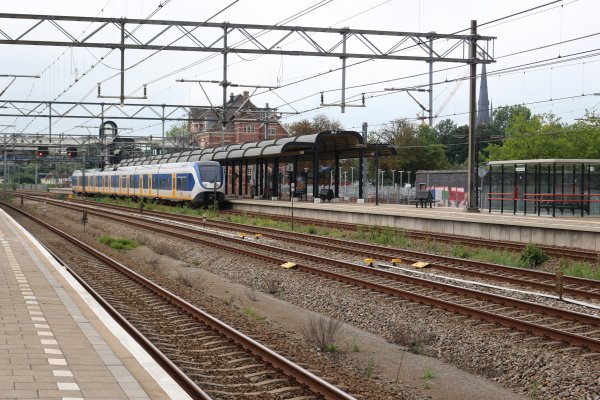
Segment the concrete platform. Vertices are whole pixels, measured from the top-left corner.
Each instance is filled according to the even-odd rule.
[[[0,212],[0,399],[150,399],[189,398],[153,360],[100,306],[48,253],[30,234],[2,210]]]
[[[294,201],[294,216],[297,217],[369,225],[377,225],[429,232],[496,240],[506,240],[525,243],[532,242],[543,245],[569,247],[600,251],[600,217],[554,217],[531,215],[498,214],[485,211],[474,213],[468,212],[464,209],[452,208],[417,208],[413,205],[380,204],[368,203],[361,204],[348,202],[315,203],[302,201]],[[291,217],[291,201],[283,201],[236,199],[228,199],[236,210],[252,212],[262,212]]]

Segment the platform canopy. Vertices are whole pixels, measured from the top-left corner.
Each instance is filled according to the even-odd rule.
[[[396,149],[388,144],[365,144],[362,135],[355,131],[334,131],[330,130],[314,134],[289,137],[215,147],[139,158],[127,159],[120,162],[114,167],[138,165],[158,164],[193,161],[216,161],[223,162],[256,159],[277,158],[281,161],[288,161],[295,158],[300,161],[313,159],[314,153],[318,152],[320,160],[339,158],[346,159],[362,157],[388,156],[396,154]]]

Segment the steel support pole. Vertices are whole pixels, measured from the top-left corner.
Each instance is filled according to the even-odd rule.
[[[222,94],[223,100],[222,123],[221,138],[220,143],[221,147],[224,147],[224,136],[227,122],[226,119],[227,95],[228,82],[227,81],[227,36],[228,28],[229,27],[225,26],[223,36],[223,80],[222,84],[223,88]]]
[[[468,151],[468,204],[467,211],[472,212],[479,212],[476,199],[477,194],[475,184],[474,174],[477,167],[475,158],[476,116],[476,68],[477,64],[476,60],[477,24],[476,20],[471,20],[471,37],[469,50],[470,52],[470,79],[469,102],[469,128]]]
[[[359,160],[359,169],[358,173],[359,177],[359,198],[368,199],[368,191],[364,188],[368,188],[367,173],[368,170],[367,159],[364,155],[363,149],[361,149],[360,152],[362,156]],[[362,128],[363,143],[366,144],[368,139],[368,123],[363,121]]]
[[[429,38],[429,55],[431,59],[429,62],[429,99],[429,126],[432,127],[433,125],[433,60],[432,62],[433,54],[433,38]]]
[[[165,152],[165,106],[163,103],[162,108],[162,139],[161,150],[161,154],[164,154]]]
[[[346,33],[342,33],[343,37],[342,52],[343,56],[342,57],[342,88],[341,109],[341,113],[345,113],[345,94],[346,72],[346,37],[347,39]]]
[[[124,106],[125,94],[125,87],[124,89],[125,83],[124,71],[125,59],[124,61],[125,55],[125,49],[124,45],[125,39],[125,25],[123,21],[121,24],[121,66],[120,65],[121,70],[120,83],[121,91],[120,98],[121,106]]]

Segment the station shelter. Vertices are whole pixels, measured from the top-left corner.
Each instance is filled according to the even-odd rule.
[[[485,182],[481,187],[481,208],[490,212],[510,213],[524,215],[571,216],[600,216],[600,159],[539,159],[537,160],[524,160],[492,161],[487,164],[487,172]]]
[[[315,134],[287,137],[215,147],[123,160],[116,166],[142,165],[197,161],[218,161],[224,169],[226,194],[232,196],[272,199],[289,198],[291,193],[290,183],[294,182],[294,196],[317,201],[325,196],[329,199],[339,197],[340,175],[340,160],[357,158],[362,160],[373,156],[378,163],[378,157],[396,155],[396,149],[389,145],[365,143],[362,135],[355,131],[329,130]],[[363,178],[364,162],[359,162],[358,175],[359,190],[358,197],[363,198]]]

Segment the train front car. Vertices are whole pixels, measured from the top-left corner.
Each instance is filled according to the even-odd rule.
[[[211,206],[216,202],[219,207],[223,205],[225,201],[223,179],[223,170],[219,163],[214,161],[199,161],[194,163],[194,168],[199,185],[199,187],[191,203],[192,208],[208,207]]]

